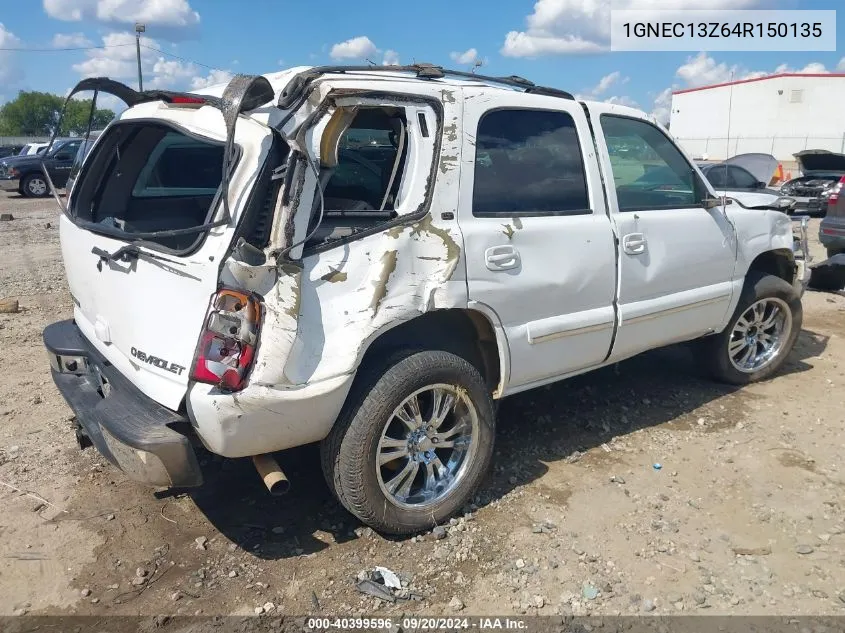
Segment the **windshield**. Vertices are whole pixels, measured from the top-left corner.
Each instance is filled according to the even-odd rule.
[[[89,228],[130,240],[162,231],[183,231],[179,234],[146,239],[170,251],[181,252],[191,249],[202,238],[202,231],[191,231],[208,223],[222,178],[224,144],[196,137],[161,123],[119,123],[109,130],[93,152],[88,145],[80,145],[71,177],[79,180],[72,190],[69,211],[73,218],[89,224]],[[89,159],[85,160],[86,152],[91,152]],[[84,160],[86,169],[80,169]]]

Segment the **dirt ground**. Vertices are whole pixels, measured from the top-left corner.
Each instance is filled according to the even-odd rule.
[[[507,399],[501,404],[494,471],[465,516],[442,532],[408,539],[384,539],[361,526],[338,506],[322,481],[315,446],[279,454],[294,488],[281,499],[268,496],[250,462],[202,456],[208,483],[191,493],[159,493],[128,480],[91,449],[79,451],[73,437],[70,412],[51,381],[40,333],[45,324],[72,315],[60,257],[56,203],[0,193],[0,212],[12,212],[15,220],[0,223],[0,298],[19,298],[22,312],[0,316],[0,614],[298,614],[634,614],[638,613],[757,614],[845,614],[845,429],[845,294],[806,293],[804,330],[786,368],[772,381],[737,390],[703,380],[687,347],[660,350],[601,371]],[[356,575],[379,564],[391,568],[405,580],[410,599],[391,604],[355,591]],[[815,240],[819,220],[810,227],[816,255],[822,255]]]

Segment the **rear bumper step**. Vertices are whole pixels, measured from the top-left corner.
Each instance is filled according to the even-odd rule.
[[[81,447],[88,441],[105,457],[134,480],[156,486],[177,487],[200,486],[204,480],[189,437],[170,427],[188,423],[187,418],[160,405],[142,393],[113,367],[85,338],[72,320],[50,324],[43,332],[43,338],[50,360],[53,380],[78,419],[77,437]]]

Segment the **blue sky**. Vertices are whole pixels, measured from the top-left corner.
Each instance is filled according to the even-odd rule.
[[[336,63],[387,63],[425,61],[468,70],[479,59],[486,74],[523,76],[540,83],[565,89],[584,97],[632,104],[663,117],[668,111],[671,90],[780,71],[845,72],[845,47],[842,35],[837,38],[837,52],[809,53],[606,52],[610,2],[616,8],[843,9],[842,0],[517,0],[495,3],[485,0],[427,0],[422,4],[374,0],[362,3],[328,0],[318,3],[293,0],[35,0],[6,2],[0,14],[0,49],[53,49],[46,52],[0,50],[0,102],[10,99],[21,89],[64,93],[83,76],[106,75],[136,85],[133,21],[142,20],[147,26],[142,57],[146,87],[191,89],[225,80],[232,72],[265,73],[288,66]],[[845,10],[839,10],[837,32],[845,35]],[[58,49],[108,46],[89,50]]]

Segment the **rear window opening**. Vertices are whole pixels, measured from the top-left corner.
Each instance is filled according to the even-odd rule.
[[[72,218],[95,225],[89,228],[131,240],[134,234],[195,228],[208,224],[222,179],[224,144],[195,136],[164,124],[149,122],[127,122],[115,125],[101,141],[88,161],[72,193],[69,208]],[[203,239],[203,232],[164,237],[143,237],[144,242],[156,244],[169,251],[184,252],[194,249]]]
[[[348,110],[335,116],[352,116],[351,122],[341,135],[336,145],[332,142],[332,151],[322,156],[319,183],[323,190],[324,211],[322,220],[306,246],[313,247],[346,238],[394,219],[398,215],[395,209],[397,203],[410,141],[404,107],[361,107],[352,112]],[[310,230],[319,222],[320,198],[316,195]]]

